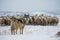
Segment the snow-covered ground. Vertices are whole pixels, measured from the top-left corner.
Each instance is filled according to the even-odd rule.
[[[16,35],[11,35],[10,28],[10,26],[0,26],[0,40],[60,40],[60,38],[56,36],[56,34],[59,30],[60,32],[60,21],[59,19],[59,24],[56,26],[46,26],[34,25],[25,25],[24,31],[23,35],[19,34],[19,30],[18,29],[18,34]],[[59,17],[60,20],[60,16],[56,16]]]
[[[16,35],[11,35],[10,32],[11,34],[10,30],[10,26],[6,27],[8,26],[2,27],[0,25],[0,40],[60,40],[60,39],[56,37],[56,34],[59,30],[60,32],[60,25],[54,26],[45,26],[35,25],[37,26],[30,25],[26,25],[24,29],[24,34],[23,35],[19,34],[19,30],[18,29],[18,34]]]

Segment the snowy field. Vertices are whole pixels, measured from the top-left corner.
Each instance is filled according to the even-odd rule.
[[[16,35],[11,35],[10,28],[10,26],[3,26],[1,27],[0,25],[0,40],[60,40],[60,38],[55,36],[57,35],[56,34],[59,30],[60,32],[60,25],[59,24],[56,26],[46,26],[34,25],[36,26],[32,25],[26,25],[24,29],[24,34],[23,35],[19,34],[19,30],[18,29],[18,34]]]
[[[11,35],[10,28],[10,26],[0,26],[0,40],[60,40],[60,37],[57,37],[56,34],[59,30],[60,32],[60,21],[59,24],[56,26],[46,26],[34,25],[25,25],[24,31],[23,35],[19,34],[20,31],[18,29],[18,34],[14,35]],[[60,16],[56,16],[59,17],[59,22],[60,20]]]

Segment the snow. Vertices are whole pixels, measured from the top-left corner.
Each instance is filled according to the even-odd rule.
[[[11,33],[10,30],[10,26],[6,27],[8,26],[2,27],[0,25],[0,39],[3,40],[58,40],[60,39],[56,37],[56,34],[59,30],[60,32],[60,26],[59,28],[60,25],[54,26],[46,26],[34,25],[26,25],[24,29],[24,34],[23,35],[19,34],[19,32],[18,30],[18,34],[14,35],[9,34]]]
[[[59,30],[60,32],[60,14],[59,16],[57,15],[55,16],[59,17],[59,24],[56,26],[46,26],[34,25],[25,25],[23,36],[22,34],[19,34],[19,30],[18,29],[18,34],[14,35],[11,35],[10,28],[10,26],[0,26],[0,40],[60,40],[60,37],[56,37],[56,34]],[[39,13],[38,12],[38,14],[39,14]]]

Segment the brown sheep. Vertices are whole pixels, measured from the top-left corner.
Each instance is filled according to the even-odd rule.
[[[31,15],[29,18],[29,24],[33,24],[33,20]]]
[[[42,21],[41,17],[36,17],[35,19],[35,23],[39,25],[43,24],[42,23]]]
[[[49,16],[45,17],[47,18],[47,21],[49,25],[57,25],[59,21],[59,19],[57,17],[53,16],[54,17]]]
[[[0,25],[5,25],[6,21],[5,19],[1,18],[0,19]]]
[[[53,18],[52,16],[52,21],[50,22],[54,25],[57,25],[59,21],[59,20],[55,15]]]
[[[0,25],[10,25],[10,20],[8,20],[7,16],[2,16],[4,17],[0,17]]]
[[[51,25],[52,18],[51,20],[52,17],[50,16],[48,16],[46,17],[47,21],[47,25]]]
[[[47,25],[47,21],[46,16],[41,16],[42,24],[43,25]]]

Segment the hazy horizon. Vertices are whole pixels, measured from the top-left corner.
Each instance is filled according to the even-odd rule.
[[[52,12],[56,14],[59,14],[60,12],[60,0],[0,0],[0,11],[16,11],[25,12],[38,11],[43,11]]]

